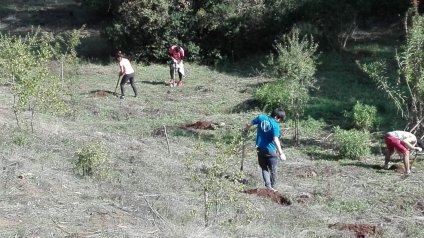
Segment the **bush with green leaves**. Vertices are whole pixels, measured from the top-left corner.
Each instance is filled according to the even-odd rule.
[[[93,143],[87,145],[80,149],[76,153],[77,158],[74,162],[74,171],[78,174],[82,176],[87,176],[94,177],[98,179],[102,179],[106,178],[110,176],[110,168],[109,164],[111,160],[111,158],[109,154],[101,143]]]
[[[0,75],[2,82],[9,84],[14,97],[12,105],[18,127],[22,126],[23,114],[29,114],[31,130],[34,131],[33,123],[35,114],[43,111],[57,113],[66,111],[66,106],[62,96],[64,92],[64,90],[60,75],[54,73],[50,66],[52,61],[56,60],[59,55],[63,55],[62,59],[69,59],[74,62],[76,61],[76,53],[75,49],[79,42],[79,31],[75,31],[71,38],[70,47],[64,48],[58,43],[57,36],[47,33],[43,33],[38,29],[23,37],[6,35],[0,34]],[[63,41],[66,46],[67,41]]]
[[[353,129],[351,130],[346,130],[336,127],[334,134],[334,140],[336,148],[338,155],[343,159],[348,159],[357,160],[369,155],[371,151],[370,144],[370,134],[365,131],[361,131]]]
[[[377,120],[377,109],[375,106],[369,105],[364,104],[358,101],[357,101],[353,108],[351,112],[344,114],[351,119],[355,128],[361,130],[365,130],[370,131],[373,127],[375,124]]]
[[[303,113],[306,106],[310,99],[310,91],[315,88],[316,79],[314,77],[316,71],[317,61],[317,56],[316,52],[318,46],[311,37],[301,37],[298,29],[294,28],[291,33],[285,35],[279,39],[275,45],[276,54],[269,54],[268,61],[266,68],[270,76],[277,79],[277,81],[264,85],[256,90],[255,94],[255,98],[264,105],[265,108],[271,110],[277,107],[284,108],[296,121],[296,129],[295,138],[298,142],[299,136],[299,120]]]
[[[210,226],[214,222],[222,224],[231,221],[231,224],[244,223],[251,221],[259,216],[257,209],[240,193],[244,190],[245,186],[242,182],[243,172],[237,169],[240,167],[239,150],[242,139],[241,134],[237,134],[234,130],[230,130],[225,134],[220,136],[217,141],[215,151],[207,151],[205,144],[198,144],[192,154],[186,158],[185,164],[192,174],[192,179],[195,183],[195,187],[201,191],[203,195],[204,221],[206,226]]]
[[[402,50],[397,56],[397,64],[398,68],[397,72],[391,71],[391,67],[388,62],[381,60],[361,65],[362,68],[377,85],[378,88],[384,93],[391,103],[396,107],[397,111],[406,122],[405,128],[413,133],[420,134],[424,132],[424,67],[424,51],[422,50],[424,43],[424,17],[418,13],[418,9],[412,9],[407,17],[411,17],[411,24],[407,30],[405,46],[403,45]]]

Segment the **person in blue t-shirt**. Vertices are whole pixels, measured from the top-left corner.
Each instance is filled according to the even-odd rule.
[[[245,128],[245,134],[253,125],[257,125],[257,131],[256,144],[258,159],[258,163],[262,170],[262,174],[266,187],[272,191],[276,191],[275,188],[277,176],[277,167],[279,159],[286,160],[286,157],[281,148],[280,139],[279,141],[280,133],[280,127],[278,123],[285,120],[285,112],[281,109],[278,108],[273,110],[270,116],[264,115],[260,115],[255,118],[249,123],[248,122]]]

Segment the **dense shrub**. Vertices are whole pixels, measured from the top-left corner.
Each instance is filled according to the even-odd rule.
[[[110,168],[108,163],[110,162],[110,157],[106,150],[105,150],[103,145],[99,143],[95,143],[85,146],[76,152],[77,159],[74,163],[74,169],[76,173],[82,176],[92,176],[98,179],[102,179],[108,177],[110,174]]]
[[[365,130],[369,130],[373,128],[375,121],[376,123],[376,116],[377,110],[375,106],[367,105],[357,102],[354,107],[353,110],[353,116],[352,114],[354,124],[356,128]]]
[[[270,54],[266,68],[270,76],[276,78],[278,81],[271,84],[266,84],[255,91],[255,98],[267,108],[271,109],[277,107],[281,107],[291,114],[296,121],[303,115],[304,109],[310,98],[310,92],[315,86],[316,81],[314,77],[316,70],[316,64],[317,57],[316,53],[318,45],[314,42],[312,38],[305,37],[301,38],[299,30],[295,27],[291,33],[283,36],[275,45],[275,54]],[[295,138],[298,139],[298,123],[296,123],[296,129]]]
[[[339,156],[344,159],[360,159],[365,156],[369,155],[371,150],[369,144],[370,140],[370,136],[368,132],[360,131],[354,129],[350,130],[344,130],[336,126],[334,135],[336,150]]]

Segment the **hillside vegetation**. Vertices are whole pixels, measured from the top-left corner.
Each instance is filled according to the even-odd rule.
[[[16,97],[10,83],[0,84],[0,123],[3,135],[0,139],[1,160],[0,181],[0,237],[277,237],[421,237],[424,231],[424,190],[421,184],[424,178],[422,155],[415,157],[412,176],[404,177],[400,159],[393,159],[391,170],[383,170],[382,133],[387,130],[398,129],[403,125],[395,109],[358,65],[378,59],[389,59],[389,64],[395,65],[394,55],[403,38],[402,32],[392,29],[358,32],[356,41],[342,51],[322,52],[318,59],[317,90],[311,92],[311,99],[300,122],[300,139],[298,144],[294,139],[295,117],[288,114],[288,120],[282,124],[282,144],[288,159],[279,164],[279,175],[276,194],[264,191],[260,170],[257,164],[253,131],[244,142],[240,129],[254,117],[264,112],[253,96],[257,88],[276,79],[267,78],[261,66],[266,60],[258,55],[242,62],[220,64],[210,67],[186,61],[187,76],[183,87],[168,87],[169,72],[166,64],[146,64],[133,62],[139,94],[135,99],[128,84],[126,99],[122,100],[114,95],[118,68],[116,62],[98,64],[86,59],[80,61],[76,68],[68,69],[61,93],[69,110],[54,115],[39,111],[34,118],[30,112],[23,109],[20,127],[16,123],[14,105]],[[370,147],[370,153],[363,157],[351,159],[340,155],[337,133],[342,128],[347,130],[355,127],[349,114],[358,101],[366,105],[375,105],[378,111],[376,125],[365,142]],[[247,147],[242,171],[240,172],[243,142]],[[48,65],[57,75],[60,71],[60,64]],[[23,17],[23,12],[17,11],[16,16]],[[81,47],[86,50],[88,46],[83,43]],[[3,7],[1,12],[11,12]]]

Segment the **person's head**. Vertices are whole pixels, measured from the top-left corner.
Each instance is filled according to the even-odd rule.
[[[279,108],[277,108],[273,110],[271,114],[271,117],[277,120],[278,121],[284,121],[286,117],[285,111]]]
[[[119,61],[123,58],[124,58],[124,55],[120,52],[122,51],[118,51],[115,56],[116,60]]]
[[[181,48],[180,46],[176,45],[175,50],[178,52],[180,52]]]

